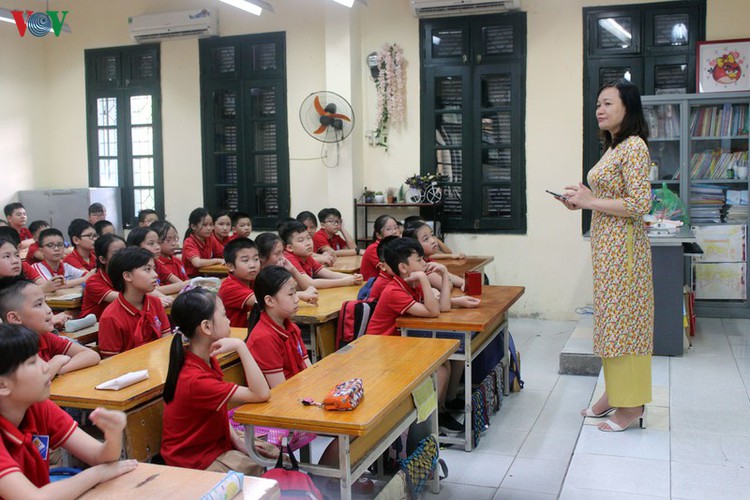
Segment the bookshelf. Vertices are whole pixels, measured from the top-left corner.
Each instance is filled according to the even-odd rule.
[[[658,166],[658,177],[651,180],[654,189],[665,184],[681,198],[689,211],[691,222],[699,239],[703,238],[704,246],[710,247],[703,259],[688,264],[693,290],[697,292],[696,311],[699,315],[713,317],[750,317],[750,283],[747,258],[748,238],[748,177],[737,178],[738,167],[748,165],[750,144],[750,92],[729,92],[725,93],[643,96],[644,113],[650,134],[649,147],[652,159]],[[738,249],[729,257],[716,250],[730,244]]]

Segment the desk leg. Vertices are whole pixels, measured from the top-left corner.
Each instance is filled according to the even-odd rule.
[[[509,385],[510,382],[509,377],[510,353],[509,346],[509,339],[510,335],[507,321],[504,328],[501,332],[503,336],[503,350],[504,348],[503,357],[503,367],[504,383],[503,392],[504,396],[508,396],[510,392]]]
[[[433,477],[430,481],[430,491],[434,494],[438,494],[440,491],[440,466],[439,463],[433,473]],[[440,440],[439,436],[438,415],[438,409],[436,409],[431,416],[431,432],[438,438],[438,459],[440,450],[439,444]],[[432,377],[433,385],[436,395],[438,386],[437,379],[437,373],[433,373]]]
[[[464,374],[465,386],[464,390],[465,404],[464,413],[465,441],[464,445],[465,451],[470,452],[473,450],[473,443],[472,394],[472,359],[471,332],[465,333],[464,342],[465,347],[464,358]]]
[[[317,362],[318,360],[317,336],[319,324],[310,325],[310,340],[311,348],[310,357],[313,364]]]
[[[350,460],[350,437],[347,435],[338,435],[339,457],[340,483],[340,498],[343,500],[350,500],[352,493],[351,489],[352,483],[352,474]]]

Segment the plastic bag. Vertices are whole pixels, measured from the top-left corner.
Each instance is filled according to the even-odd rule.
[[[652,208],[650,213],[657,221],[662,220],[669,220],[682,221],[685,225],[689,225],[689,217],[684,204],[677,194],[670,190],[665,182],[661,188],[653,190],[652,197]]]

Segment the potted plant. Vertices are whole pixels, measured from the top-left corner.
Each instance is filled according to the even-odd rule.
[[[362,198],[365,203],[373,203],[375,194],[374,191],[369,190],[366,186],[363,191],[363,193]]]
[[[386,190],[386,196],[387,202],[391,204],[396,203],[396,193],[397,189],[394,187],[388,187]]]
[[[377,203],[383,203],[385,199],[385,197],[382,191],[376,191],[374,195],[374,201]]]

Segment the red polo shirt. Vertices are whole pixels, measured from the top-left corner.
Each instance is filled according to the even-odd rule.
[[[39,357],[47,362],[55,356],[58,355],[66,355],[72,344],[70,340],[50,332],[47,332],[39,335]]]
[[[32,265],[23,260],[22,265],[22,271],[24,276],[29,280],[34,281],[42,276],[34,269]]]
[[[372,299],[379,300],[383,292],[387,286],[393,279],[393,275],[380,271],[375,281],[372,286],[368,299]]]
[[[182,253],[183,262],[186,272],[189,277],[194,277],[199,274],[199,270],[192,265],[191,259],[197,257],[205,259],[223,258],[223,247],[213,236],[209,237],[205,242],[200,242],[193,233],[184,241]]]
[[[231,240],[232,238],[233,237],[229,236],[222,238],[214,232],[212,234],[212,238],[224,248]]]
[[[218,296],[222,301],[226,310],[226,314],[230,321],[232,327],[248,328],[248,314],[251,308],[248,304],[248,300],[255,295],[251,285],[249,287],[230,273],[222,282],[219,289]]]
[[[28,408],[20,426],[16,427],[0,415],[0,478],[15,472],[22,472],[36,487],[41,487],[49,483],[49,458],[50,450],[63,446],[75,430],[77,425],[75,421],[66,413],[49,400],[37,403]]]
[[[325,230],[321,228],[313,235],[314,251],[318,253],[320,249],[327,246],[335,250],[348,249],[346,242],[339,234],[335,234],[331,237],[329,237]]]
[[[377,240],[369,245],[365,250],[362,256],[360,272],[362,275],[364,280],[366,281],[370,278],[378,275],[378,267],[379,261],[377,253],[381,240]]]
[[[186,273],[185,268],[181,260],[172,256],[159,255],[155,262],[156,270],[161,284],[169,284],[168,278],[173,275],[183,281],[187,281],[189,278]]]
[[[311,257],[302,258],[288,251],[284,251],[284,257],[300,272],[314,278],[317,273],[324,267]]]
[[[390,282],[385,288],[380,296],[378,304],[373,314],[367,327],[367,334],[380,335],[397,335],[396,321],[398,317],[403,316],[411,306],[418,302],[423,303],[423,292],[421,287],[414,288],[407,284],[400,276],[394,276]]]
[[[96,258],[94,252],[92,251],[89,256],[89,260],[85,260],[81,254],[77,250],[73,250],[71,253],[64,258],[63,262],[68,264],[76,268],[83,270],[87,272],[91,270],[96,268]]]
[[[259,321],[251,332],[247,342],[248,348],[264,374],[269,375],[283,372],[286,379],[290,378],[305,369],[308,356],[306,349],[301,337],[300,329],[288,319],[285,320],[283,328],[276,324],[264,310],[261,314]]]
[[[34,255],[36,252],[40,250],[39,244],[37,242],[33,242],[28,248],[25,260],[27,262],[31,265],[41,262],[41,261],[35,258]]]
[[[33,235],[27,227],[23,226],[17,231],[19,234],[20,238],[22,242],[29,239],[33,239]]]
[[[186,349],[184,364],[180,371],[173,401],[164,405],[161,454],[168,465],[194,469],[205,469],[222,453],[234,449],[231,441],[227,408],[228,402],[238,388],[236,384],[223,381],[222,371],[216,358],[212,357],[210,366],[202,359]]]
[[[100,318],[99,329],[99,347],[102,357],[108,357],[134,348],[146,343],[156,340],[162,336],[170,333],[170,324],[160,300],[152,295],[145,295],[142,311],[138,309],[127,301],[121,292],[115,301],[108,305]]]
[[[99,319],[109,303],[104,300],[106,296],[111,292],[116,292],[109,277],[104,269],[100,268],[97,272],[90,276],[84,286],[80,317],[84,317],[92,312]]]

